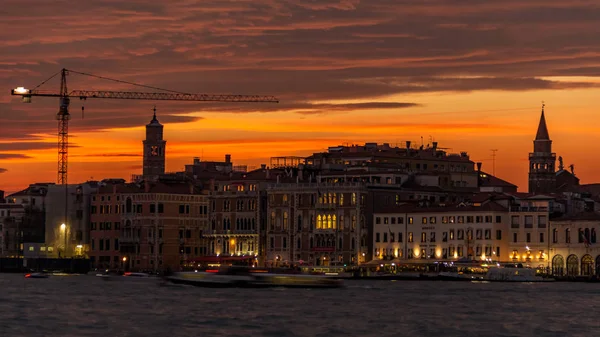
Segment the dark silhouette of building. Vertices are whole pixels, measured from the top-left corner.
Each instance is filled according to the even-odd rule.
[[[550,139],[546,123],[544,112],[544,108],[543,106],[535,140],[533,152],[529,154],[529,160],[530,164],[529,169],[529,192],[539,194],[555,192],[556,187],[556,177],[555,170],[556,154],[552,152],[552,142]]]
[[[153,119],[146,126],[146,138],[143,142],[143,179],[156,180],[161,175],[165,173],[166,142],[163,138],[163,125],[159,123],[156,117],[156,109],[154,109]]]

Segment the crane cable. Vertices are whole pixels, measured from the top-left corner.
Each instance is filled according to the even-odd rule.
[[[144,85],[132,82],[114,79],[96,75],[70,70],[67,71],[86,76],[94,77],[100,79],[108,80],[120,83],[141,87],[158,90],[175,93],[182,94],[190,95],[189,93],[185,93],[183,92],[166,89],[161,88],[152,86]]]

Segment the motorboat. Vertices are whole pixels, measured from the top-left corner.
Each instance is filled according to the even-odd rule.
[[[133,281],[142,280],[140,281],[156,280],[157,278],[151,274],[136,272],[126,272],[122,274],[111,272],[106,272],[104,273],[96,274],[96,276],[101,278],[106,281]]]
[[[48,278],[49,276],[48,274],[41,272],[32,272],[34,273],[29,273],[25,274],[25,278],[33,278],[37,279],[42,278]]]
[[[525,268],[519,264],[509,264],[507,265],[500,265],[497,267],[491,267],[483,278],[483,280],[494,282],[542,282],[555,281],[551,278],[545,278],[536,274],[536,270],[531,268]]]
[[[185,284],[203,287],[224,288],[232,288],[236,287],[245,288],[260,288],[275,287],[298,288],[338,288],[343,286],[343,281],[324,275],[291,274],[271,273],[265,270],[253,269],[246,267],[231,266],[218,270],[183,272],[177,272],[170,276],[166,277],[167,281],[177,284]]]

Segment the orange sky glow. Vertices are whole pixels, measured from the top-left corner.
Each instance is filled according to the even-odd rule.
[[[228,152],[236,165],[259,166],[273,156],[304,156],[344,143],[384,142],[394,144],[410,140],[416,145],[433,139],[450,152],[468,151],[473,161],[482,161],[484,170],[492,173],[492,149],[496,149],[495,175],[518,185],[521,191],[527,191],[527,162],[539,119],[542,101],[546,102],[546,117],[554,152],[563,157],[566,165],[573,164],[582,183],[599,182],[600,120],[596,113],[600,91],[600,27],[595,19],[600,15],[598,2],[581,0],[566,4],[559,0],[504,1],[500,12],[496,5],[458,1],[434,3],[343,0],[303,1],[203,1],[201,5],[189,2],[125,3],[108,1],[103,5],[85,5],[88,16],[82,18],[80,4],[68,8],[57,17],[48,5],[37,3],[23,15],[24,1],[8,1],[0,21],[0,189],[13,193],[35,182],[55,182],[57,177],[56,124],[57,98],[35,98],[32,104],[23,104],[9,93],[16,86],[33,87],[63,68],[184,92],[276,95],[281,104],[127,101],[71,100],[69,183],[78,183],[89,179],[126,178],[141,173],[142,140],[155,103],[167,142],[167,171],[179,171],[195,157],[220,161]],[[68,79],[70,89],[140,91],[132,86],[71,74]],[[56,78],[39,88],[58,91]]]

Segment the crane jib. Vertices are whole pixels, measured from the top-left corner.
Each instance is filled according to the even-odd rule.
[[[83,99],[92,98],[115,99],[129,99],[152,100],[194,101],[230,102],[235,102],[278,103],[279,101],[276,97],[272,96],[252,95],[224,95],[202,94],[168,93],[144,92],[105,91],[97,91],[73,90],[68,93],[66,97],[73,97]],[[26,97],[38,96],[43,97],[63,97],[60,93],[35,90],[29,90],[26,92],[18,92],[12,89],[11,94]]]

